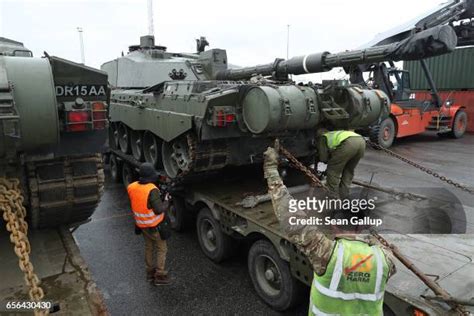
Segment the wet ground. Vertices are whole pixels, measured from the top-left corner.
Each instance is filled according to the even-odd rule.
[[[36,272],[41,281],[41,286],[45,294],[43,301],[50,302],[54,307],[55,315],[96,315],[105,309],[102,298],[88,272],[86,264],[81,257],[78,249],[69,231],[65,230],[48,230],[36,231],[28,233],[32,251],[29,256]],[[29,300],[28,289],[24,283],[24,276],[18,265],[18,259],[15,255],[7,233],[2,224],[0,228],[0,268],[0,315],[33,315],[33,312],[24,310],[20,313],[14,314],[7,308],[6,303],[11,302],[25,301]]]
[[[144,247],[142,237],[134,235],[133,220],[130,214],[127,194],[122,185],[111,182],[108,177],[104,196],[91,222],[80,227],[74,235],[83,256],[88,264],[93,276],[104,296],[108,309],[112,315],[180,315],[188,313],[199,314],[218,314],[267,315],[276,314],[257,297],[247,272],[245,248],[237,249],[233,258],[222,264],[215,264],[205,257],[199,246],[194,228],[184,233],[175,233],[169,242],[168,265],[174,280],[172,285],[155,287],[145,282],[144,261]],[[393,150],[461,183],[474,187],[474,135],[470,135],[458,140],[439,138],[435,135],[425,134],[397,142]],[[356,179],[368,181],[372,178],[374,184],[409,191],[413,188],[428,188],[423,192],[429,192],[430,188],[446,188],[456,195],[467,212],[473,213],[474,207],[473,196],[456,189],[380,152],[368,150],[356,173]],[[307,301],[286,314],[291,315],[307,315]]]

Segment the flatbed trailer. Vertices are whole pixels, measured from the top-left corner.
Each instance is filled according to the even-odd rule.
[[[214,262],[220,262],[231,257],[239,243],[249,244],[248,259],[249,273],[256,291],[263,301],[276,310],[286,310],[306,297],[304,285],[310,286],[314,275],[308,260],[290,241],[286,233],[281,229],[273,210],[272,203],[266,198],[253,207],[243,207],[242,202],[245,198],[260,197],[267,193],[267,187],[260,167],[254,168],[231,170],[224,174],[212,175],[197,182],[179,183],[169,188],[173,198],[173,205],[169,213],[172,225],[177,230],[184,230],[192,224],[196,225],[197,236],[203,253]],[[424,235],[389,234],[386,238],[403,244],[402,251],[406,251],[416,264],[427,269],[429,274],[436,275],[449,286],[449,278],[462,279],[474,274],[474,239],[447,235],[460,249],[443,247],[441,252],[439,247]],[[398,273],[389,281],[385,297],[384,315],[458,315],[448,310],[447,305],[420,297],[427,294],[427,287],[402,265],[397,263]],[[130,155],[125,155],[122,151],[110,149],[111,174],[116,181],[123,181],[125,185],[136,179],[139,163]],[[381,189],[378,194],[383,203],[388,203],[384,210],[388,214],[393,212],[393,217],[401,216],[397,209],[410,207],[419,202],[420,197],[413,199],[413,196],[394,198],[390,190]],[[309,189],[303,190],[308,181],[300,174],[293,174],[284,181],[291,190],[297,190],[296,199],[306,195]],[[463,286],[455,285],[456,295],[469,301],[472,288],[468,282]],[[439,265],[425,262],[430,255],[436,254]],[[444,243],[443,235],[437,237]],[[466,220],[472,223],[472,219]]]

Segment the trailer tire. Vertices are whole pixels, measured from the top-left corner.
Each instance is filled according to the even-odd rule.
[[[190,221],[190,214],[188,214],[188,210],[186,208],[185,202],[183,198],[178,196],[173,196],[169,211],[167,212],[171,224],[171,228],[176,231],[181,232],[187,228]]]
[[[126,189],[130,183],[131,184],[135,179],[135,176],[133,168],[127,163],[125,161],[122,165],[122,179],[123,185],[124,185]]]
[[[122,181],[122,168],[121,163],[114,154],[111,154],[110,157],[110,161],[109,161],[111,177],[115,183],[116,181],[117,183]]]
[[[289,264],[281,258],[274,246],[268,240],[257,240],[251,247],[248,254],[248,269],[254,288],[263,301],[275,310],[279,311],[283,311],[288,309],[296,304],[302,296],[303,285],[292,276],[290,269]]]
[[[467,124],[467,115],[465,111],[461,109],[457,111],[453,121],[452,132],[451,130],[450,136],[457,139],[463,137],[464,134],[466,130]]]
[[[383,148],[387,148],[391,147],[395,139],[396,133],[396,129],[394,120],[390,116],[384,120],[378,125],[371,128],[370,133],[370,140],[374,143],[382,147]],[[374,148],[377,149],[379,148]]]
[[[229,257],[232,250],[232,238],[223,232],[219,222],[213,216],[209,208],[203,207],[199,212],[196,223],[198,239],[202,250],[206,256],[215,262],[220,262]]]

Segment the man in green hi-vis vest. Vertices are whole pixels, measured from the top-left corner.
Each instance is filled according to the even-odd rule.
[[[362,136],[352,131],[344,130],[328,131],[321,129],[317,134],[316,140],[317,150],[317,161],[327,163],[327,168],[326,172],[327,178],[327,186],[333,195],[342,199],[349,198],[350,188],[354,175],[355,168],[360,160],[364,155],[365,149],[365,142]]]
[[[301,219],[307,218],[306,211],[298,209],[290,211],[290,200],[293,199],[278,173],[278,152],[272,148],[268,148],[264,155],[264,172],[275,214],[282,228],[290,240],[308,259],[314,272],[310,298],[309,315],[342,315],[383,315],[383,301],[387,279],[395,273],[395,268],[393,254],[389,249],[380,245],[373,239],[357,239],[353,234],[357,232],[358,227],[332,227],[338,237],[334,240],[325,235],[317,225],[290,225],[290,217],[292,223],[301,223]],[[343,214],[351,215],[350,210],[345,210]],[[343,237],[340,233],[351,234]]]

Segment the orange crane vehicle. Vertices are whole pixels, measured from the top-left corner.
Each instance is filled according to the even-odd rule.
[[[428,131],[435,131],[440,135],[449,135],[455,138],[459,138],[463,136],[467,128],[468,118],[466,111],[467,104],[461,103],[446,95],[440,96],[427,63],[423,58],[419,62],[429,87],[430,99],[426,100],[415,99],[411,89],[409,72],[396,68],[393,62],[359,65],[345,71],[349,73],[351,82],[383,90],[391,98],[391,107],[390,116],[372,127],[366,133],[372,142],[382,147],[387,148],[391,146],[395,139],[418,134]],[[444,3],[431,10],[427,13],[403,25],[384,33],[380,34],[373,40],[363,47],[370,47],[382,45],[403,39],[412,34],[438,25],[449,24],[454,28],[458,37],[457,47],[474,45],[474,0],[453,0]],[[466,72],[468,67],[472,68],[474,61],[469,61],[470,65],[466,65]],[[368,74],[368,80],[365,79],[364,75]]]

